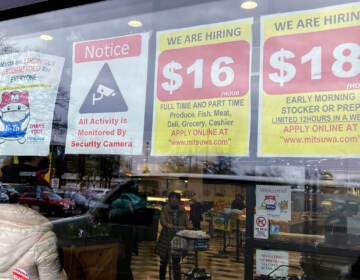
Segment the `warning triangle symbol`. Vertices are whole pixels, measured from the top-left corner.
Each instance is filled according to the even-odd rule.
[[[108,63],[105,63],[98,75],[90,90],[85,99],[79,111],[81,114],[90,113],[97,113],[120,112],[124,112],[128,110],[128,107],[116,82],[109,66]]]

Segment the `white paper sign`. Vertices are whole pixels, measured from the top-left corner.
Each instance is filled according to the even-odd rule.
[[[256,214],[255,216],[254,214],[254,238],[263,239],[268,239],[269,237],[269,225],[267,216],[263,215],[260,215]]]
[[[256,250],[256,274],[261,275],[267,275],[271,273],[271,276],[287,276],[288,274],[289,255],[288,252],[279,251],[263,250]]]
[[[56,56],[31,51],[25,52],[0,55],[0,155],[18,155],[22,156],[31,155],[47,156],[49,152],[49,147],[51,139],[52,123],[56,97],[64,63],[64,58]]]
[[[142,153],[146,93],[147,75],[148,47],[149,33],[143,33],[111,38],[80,42],[74,43],[73,68],[70,103],[69,102],[68,126],[65,152],[69,154],[112,154],[137,155]]]
[[[273,219],[289,221],[291,220],[291,186],[263,185],[256,185],[256,213],[260,215],[266,215],[269,219]]]

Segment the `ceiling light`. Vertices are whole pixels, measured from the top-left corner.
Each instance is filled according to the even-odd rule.
[[[141,27],[143,25],[142,22],[141,22],[137,20],[130,20],[128,23],[129,26],[132,27]]]
[[[40,38],[43,40],[49,41],[54,39],[53,38],[51,35],[43,34],[39,36],[41,37]]]
[[[241,8],[246,9],[253,9],[257,7],[257,3],[254,1],[247,1],[247,0],[243,2],[242,1]]]

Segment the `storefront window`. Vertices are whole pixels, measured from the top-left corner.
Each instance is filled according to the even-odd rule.
[[[77,6],[46,7],[45,3],[38,3],[24,16],[24,8],[9,9],[9,16],[0,23],[0,163],[1,171],[0,202],[33,208],[49,219],[58,239],[59,261],[70,279],[162,279],[164,274],[172,279],[271,279],[277,277],[304,279],[356,279],[359,275],[359,187],[360,41],[359,36],[360,10],[359,1],[339,0],[289,2],[284,0],[252,1],[253,9],[245,9],[241,1],[147,1],[85,1]],[[165,235],[168,240],[165,255],[158,254],[158,240]],[[30,273],[28,267],[8,267],[5,273]],[[168,221],[163,215],[175,215]]]

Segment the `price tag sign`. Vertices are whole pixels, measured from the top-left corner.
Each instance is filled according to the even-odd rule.
[[[284,156],[316,156],[345,154],[355,156],[360,154],[360,82],[360,36],[353,36],[360,33],[358,18],[360,9],[358,5],[345,5],[321,9],[288,14],[265,16],[261,18],[262,32],[262,46],[259,124],[260,129],[258,156],[271,156],[275,155]]]
[[[157,33],[157,55],[154,112],[152,155],[167,155],[171,154],[184,155],[196,154],[231,155],[248,155],[250,112],[250,100],[249,96],[251,44],[251,19],[227,22],[216,24],[161,32]]]
[[[157,88],[158,88],[158,97],[160,101],[190,100],[194,100],[214,98],[222,98],[222,95],[226,92],[236,91],[237,96],[243,96],[248,92],[249,88],[248,78],[249,68],[249,52],[239,52],[239,50],[249,49],[249,44],[244,41],[236,41],[234,42],[220,43],[211,45],[197,46],[186,48],[167,51],[163,52],[159,57]],[[177,58],[176,62],[173,58]]]
[[[360,44],[354,40],[354,34],[360,34],[360,26],[346,28],[301,34],[282,36],[282,38],[271,38],[266,41],[264,45],[264,64],[263,81],[264,89],[267,93],[272,94],[303,93],[323,91],[338,91],[347,90],[349,85],[355,84],[359,81],[360,67],[359,57],[360,53]]]

